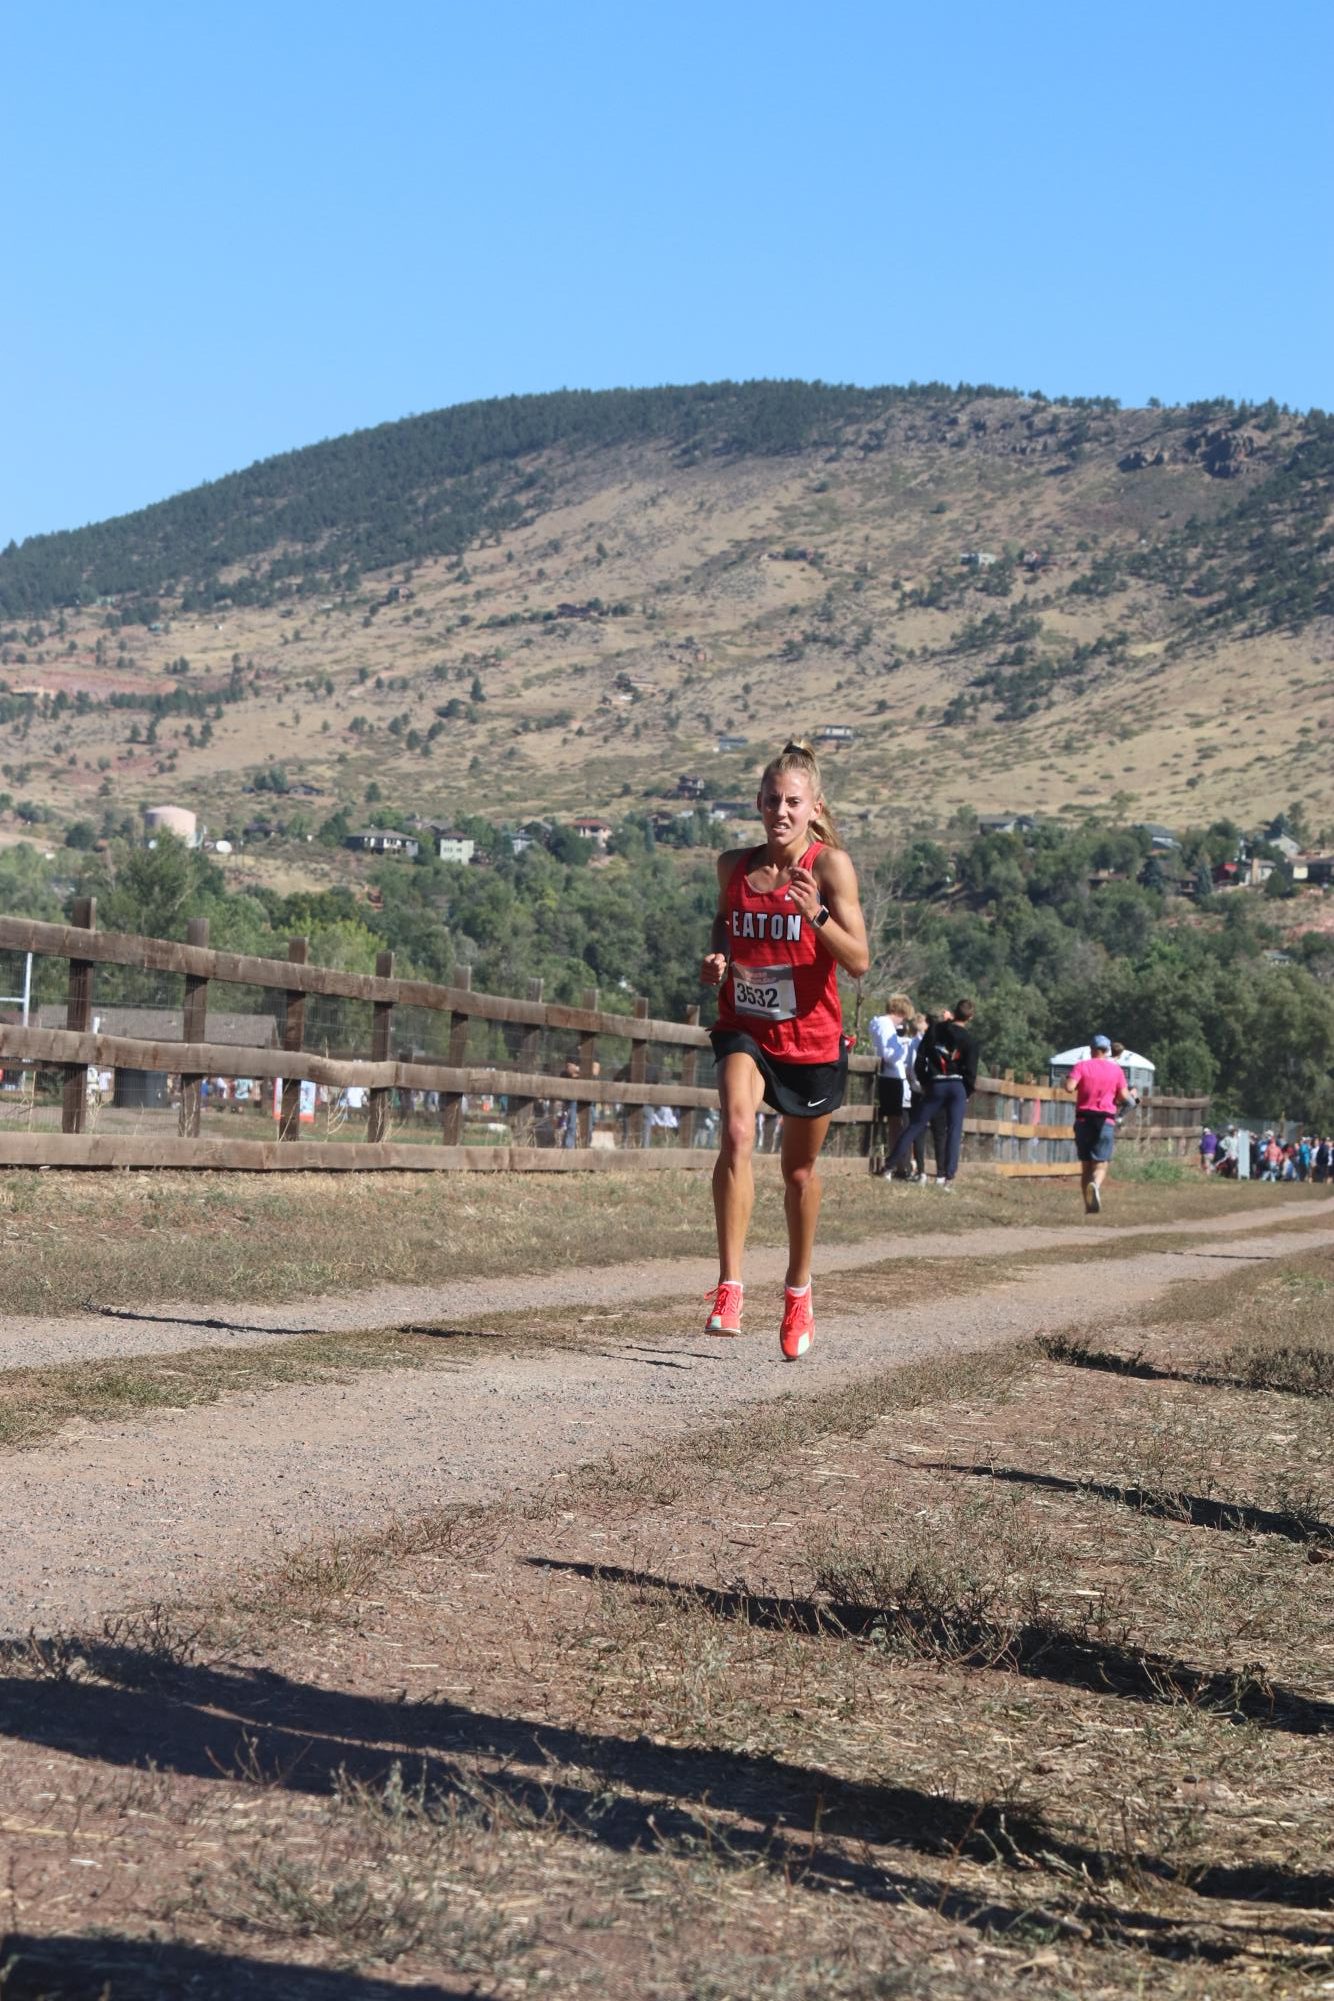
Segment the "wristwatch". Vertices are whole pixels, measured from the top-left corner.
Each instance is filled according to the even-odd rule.
[[[831,914],[828,906],[822,902],[811,920],[815,928],[823,928]]]

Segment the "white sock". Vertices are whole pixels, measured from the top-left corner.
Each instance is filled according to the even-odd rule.
[[[785,1284],[785,1292],[790,1297],[801,1297],[810,1292],[811,1288],[811,1280],[799,1288]]]

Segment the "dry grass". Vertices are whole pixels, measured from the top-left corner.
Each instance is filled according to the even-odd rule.
[[[690,1174],[567,1176],[362,1176],[40,1172],[14,1170],[0,1179],[0,1276],[8,1314],[73,1312],[89,1302],[126,1307],[188,1299],[275,1302],[399,1283],[440,1284],[458,1272],[477,1278],[585,1265],[607,1266],[644,1256],[698,1255],[713,1239],[706,1179]],[[879,1232],[956,1233],[981,1226],[1083,1224],[1078,1195],[1066,1184],[964,1177],[949,1202],[928,1191],[890,1189],[870,1176],[852,1175],[830,1184],[821,1224],[823,1242],[857,1242]],[[1262,1211],[1325,1218],[1319,1190],[1187,1183],[1175,1185],[1114,1184],[1112,1220],[1118,1225],[1195,1220]],[[752,1240],[759,1246],[784,1240],[778,1189],[766,1184],[757,1204]]]
[[[1179,1334],[1188,1337],[1196,1366],[1184,1370],[1185,1379],[1255,1390],[1276,1390],[1319,1399],[1334,1395],[1334,1254],[1320,1250],[1301,1255],[1298,1240],[1276,1276],[1270,1277],[1253,1264],[1210,1281],[1184,1280],[1173,1289],[1166,1307],[1156,1304],[1136,1316],[1138,1326],[1154,1330],[1168,1321]],[[1183,1373],[1181,1366],[1152,1358],[1143,1347],[1109,1349],[1096,1345],[1093,1333],[1080,1330],[1047,1339],[1041,1345],[1050,1360],[1152,1380]],[[1182,1344],[1178,1339],[1172,1353],[1179,1358]]]

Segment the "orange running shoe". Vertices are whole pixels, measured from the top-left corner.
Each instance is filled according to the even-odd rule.
[[[813,1338],[813,1309],[812,1290],[809,1284],[799,1293],[785,1287],[783,1317],[780,1332],[780,1347],[785,1360],[795,1361],[808,1352]]]
[[[704,1296],[712,1302],[705,1330],[707,1335],[732,1336],[740,1335],[743,1297],[743,1287],[740,1282],[722,1281],[715,1289]]]

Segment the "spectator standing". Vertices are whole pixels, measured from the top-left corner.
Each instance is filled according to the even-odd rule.
[[[1217,1136],[1207,1124],[1202,1131],[1198,1147],[1201,1169],[1206,1175],[1213,1170],[1218,1143]]]
[[[876,1088],[878,1113],[885,1126],[885,1153],[891,1152],[908,1117],[912,1094],[909,1069],[913,1054],[912,1001],[906,994],[896,993],[889,996],[883,1013],[873,1017],[869,1025],[870,1040],[879,1065]]]
[[[910,1119],[915,1119],[924,1102],[924,1092],[916,1071],[916,1058],[923,1037],[931,1025],[926,1014],[918,1013],[914,1018],[914,1035],[911,1047],[911,1094],[909,1110]],[[947,1151],[947,1121],[944,1111],[938,1109],[929,1118],[929,1127],[936,1180],[943,1180]],[[912,1148],[913,1170],[907,1178],[921,1186],[927,1183],[924,1131],[919,1131]],[[955,1018],[950,1010],[944,1008],[935,1018],[937,1022],[950,1022]]]
[[[1076,1097],[1074,1132],[1076,1151],[1081,1167],[1081,1187],[1086,1213],[1096,1214],[1102,1210],[1102,1185],[1113,1154],[1118,1107],[1128,1101],[1129,1091],[1121,1066],[1112,1060],[1110,1039],[1104,1035],[1092,1036],[1089,1057],[1075,1064],[1067,1080]]]
[[[945,1128],[944,1158],[937,1158],[937,1185],[950,1192],[958,1169],[966,1104],[975,1089],[978,1057],[976,1043],[968,1026],[975,1013],[974,1003],[967,998],[958,1002],[951,1016],[943,1017],[923,1032],[913,1063],[923,1095],[919,1106],[899,1138],[886,1166],[891,1173],[904,1164],[915,1141],[936,1118],[943,1116]]]

